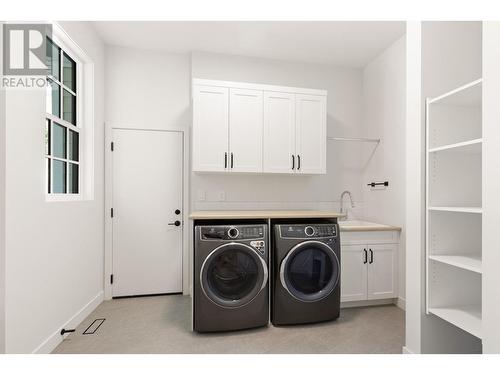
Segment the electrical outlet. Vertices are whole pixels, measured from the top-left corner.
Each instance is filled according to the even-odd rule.
[[[217,200],[221,201],[225,201],[226,199],[226,192],[224,191],[220,191],[219,194],[219,199]]]
[[[198,201],[205,201],[206,199],[206,191],[204,190],[198,190]]]

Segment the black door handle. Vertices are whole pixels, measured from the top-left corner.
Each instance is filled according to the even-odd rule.
[[[372,249],[369,249],[370,253],[370,260],[369,264],[372,264],[373,262],[373,253]]]
[[[296,169],[295,168],[295,157],[296,156],[292,155],[292,170]]]
[[[363,249],[364,253],[364,260],[363,264],[366,264],[368,261],[368,254],[366,249]]]
[[[177,227],[181,225],[181,222],[178,220],[176,220],[176,221],[172,223],[168,223],[169,226],[175,226]]]
[[[300,155],[297,155],[298,163],[297,170],[300,170],[301,166],[301,160]]]
[[[231,169],[233,169],[233,154],[231,151]]]
[[[224,169],[228,168],[227,167],[227,152],[225,152],[224,157]]]

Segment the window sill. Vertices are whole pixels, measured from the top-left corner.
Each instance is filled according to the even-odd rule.
[[[46,194],[45,197],[46,202],[77,202],[88,201],[80,194]]]

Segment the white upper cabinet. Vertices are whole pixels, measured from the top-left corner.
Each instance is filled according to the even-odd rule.
[[[262,150],[263,144],[262,140],[263,128],[263,92],[258,90],[236,89],[230,89],[229,112],[229,122],[230,126],[229,135],[229,170],[235,172],[262,172]]]
[[[295,94],[274,92],[264,92],[264,172],[275,173],[292,173],[295,169]]]
[[[194,79],[193,96],[193,171],[205,172],[278,173],[297,174],[326,174],[326,91],[255,84]]]
[[[195,109],[193,113],[193,171],[209,171],[218,172],[227,170],[228,156],[229,114],[229,88],[206,86],[195,86],[193,92],[193,105]]]
[[[297,170],[299,173],[312,174],[326,174],[326,97],[315,95],[301,95],[296,95],[296,140]]]

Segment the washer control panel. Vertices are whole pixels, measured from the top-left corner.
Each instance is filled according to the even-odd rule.
[[[265,241],[261,240],[257,240],[259,241],[251,241],[249,245],[256,249],[259,253],[264,254],[265,252]]]
[[[336,224],[314,224],[306,225],[302,224],[300,225],[294,224],[292,225],[280,225],[280,234],[282,238],[316,238],[333,237],[337,237],[338,230]]]
[[[253,240],[264,239],[265,233],[264,225],[238,225],[234,226],[224,225],[219,226],[203,226],[200,231],[202,240]]]

